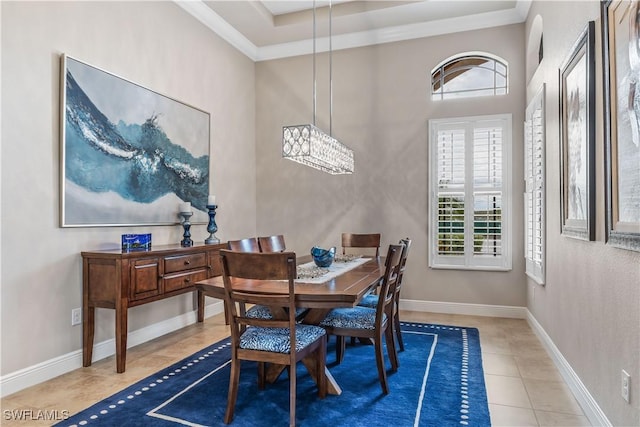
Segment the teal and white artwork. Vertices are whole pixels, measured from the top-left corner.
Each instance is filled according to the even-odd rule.
[[[194,212],[192,222],[204,222],[208,220],[206,205],[209,192],[209,159],[210,117],[208,113],[152,91],[115,75],[64,55],[62,59],[63,86],[62,97],[62,198],[61,221],[63,227],[147,225],[175,224],[179,222],[178,212],[180,203],[190,202]]]

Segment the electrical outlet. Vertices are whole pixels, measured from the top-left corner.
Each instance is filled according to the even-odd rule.
[[[630,375],[624,370],[622,370],[621,375],[621,394],[624,400],[628,403],[630,402]]]
[[[71,325],[73,326],[78,325],[82,323],[82,309],[80,308],[76,308],[72,310],[71,321]]]

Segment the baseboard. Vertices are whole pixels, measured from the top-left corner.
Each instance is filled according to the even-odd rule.
[[[82,367],[82,350],[77,350],[72,352],[0,377],[0,397],[4,397],[29,387],[51,379],[66,373]],[[195,323],[197,319],[196,311],[192,311],[128,333],[127,348],[133,347]],[[115,354],[115,339],[110,339],[94,345],[93,356],[93,362],[106,358]],[[205,319],[223,312],[223,303],[219,301],[205,307]]]
[[[483,316],[490,317],[512,318],[526,319],[528,310],[524,307],[510,306],[488,305],[461,303],[442,302],[430,301],[412,300],[400,299],[400,310],[438,313]]]
[[[563,378],[571,390],[574,396],[582,408],[591,425],[598,426],[608,427],[612,425],[593,397],[589,392],[575,372],[543,328],[538,322],[529,310],[527,310],[527,319],[532,329],[536,334],[546,349]]]

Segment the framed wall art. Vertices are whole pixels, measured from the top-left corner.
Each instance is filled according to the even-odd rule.
[[[595,240],[595,173],[595,67],[594,50],[595,23],[591,21],[579,37],[560,70],[560,113],[561,133],[560,137],[561,157],[561,233],[566,236],[586,240]]]
[[[625,249],[640,251],[640,8],[637,0],[631,1],[606,1],[601,3],[603,59],[603,84],[605,117],[604,122],[606,214],[606,239],[608,244]]]
[[[209,192],[209,165],[210,117],[208,113],[153,91],[66,55],[62,55],[61,72],[61,227],[166,225],[179,223],[179,203],[190,202],[194,212],[191,223],[205,223],[208,219],[206,205]]]

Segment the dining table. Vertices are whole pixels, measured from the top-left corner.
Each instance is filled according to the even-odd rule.
[[[329,311],[335,308],[356,306],[362,298],[375,288],[383,277],[385,269],[385,258],[379,256],[370,258],[356,257],[334,262],[325,274],[310,278],[298,278],[295,283],[295,295],[296,307],[307,309],[301,323],[319,325]],[[224,281],[222,275],[196,282],[198,305],[198,322],[204,322],[205,297],[224,299]],[[267,280],[235,279],[233,285],[235,289],[254,292],[284,294],[289,292],[287,281]],[[341,394],[341,387],[326,367],[325,373],[327,380],[327,393],[337,395]],[[297,258],[298,272],[313,271],[312,256],[306,255]],[[269,368],[267,380],[274,383],[284,368],[276,365]],[[312,360],[302,360],[316,383],[318,378],[318,373]],[[276,310],[274,316],[281,317]]]

